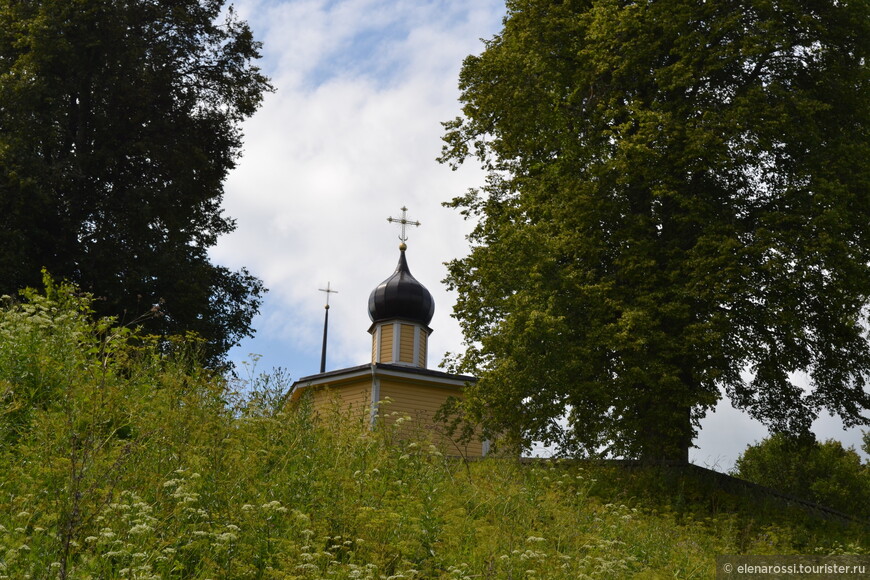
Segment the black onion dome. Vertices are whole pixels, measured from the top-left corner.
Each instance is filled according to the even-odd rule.
[[[368,307],[371,320],[375,323],[391,319],[401,319],[419,323],[428,326],[434,314],[434,301],[429,291],[413,277],[409,270],[404,249],[401,250],[399,261],[395,272],[387,279],[378,285],[370,294]]]

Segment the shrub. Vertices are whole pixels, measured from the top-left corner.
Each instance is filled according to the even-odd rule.
[[[870,497],[870,466],[862,464],[860,456],[853,448],[844,449],[840,442],[833,440],[823,442],[794,440],[780,434],[776,434],[746,449],[736,462],[734,471],[735,475],[756,483],[851,514],[870,519],[870,503],[861,500]]]

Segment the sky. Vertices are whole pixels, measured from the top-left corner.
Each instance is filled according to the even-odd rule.
[[[244,124],[245,144],[243,156],[225,184],[224,213],[236,220],[237,230],[221,239],[210,255],[216,263],[235,269],[246,267],[270,290],[253,325],[257,333],[230,353],[243,375],[281,368],[294,379],[319,372],[327,285],[338,293],[330,294],[327,371],[371,362],[371,343],[367,305],[369,293],[395,270],[399,255],[399,227],[386,219],[402,217],[402,207],[407,207],[407,217],[422,224],[408,229],[407,257],[411,272],[432,294],[436,303],[428,366],[436,369],[446,353],[462,351],[462,334],[451,314],[456,297],[445,289],[446,262],[467,254],[469,226],[457,211],[441,205],[483,183],[483,172],[470,161],[456,172],[436,161],[441,151],[442,123],[460,115],[458,76],[464,57],[482,52],[483,41],[500,32],[505,11],[504,0],[236,0],[236,13],[250,24],[263,49],[259,64],[277,90],[266,96],[262,108]],[[724,402],[705,419],[690,458],[696,464],[727,471],[745,447],[767,436],[766,428]],[[843,431],[838,420],[825,418],[815,424],[818,439],[835,438],[860,449],[860,430]]]

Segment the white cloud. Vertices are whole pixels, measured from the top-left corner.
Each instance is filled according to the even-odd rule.
[[[457,213],[440,205],[482,181],[480,173],[469,168],[456,173],[434,161],[440,151],[441,122],[458,115],[458,73],[463,57],[482,48],[479,38],[492,36],[498,29],[504,8],[499,1],[477,1],[472,8],[460,1],[400,2],[349,0],[342,1],[244,2],[237,9],[264,43],[263,66],[278,91],[266,98],[263,108],[245,125],[245,154],[227,183],[224,207],[238,222],[238,230],[223,239],[213,253],[214,260],[233,267],[248,266],[272,291],[257,323],[258,335],[242,349],[267,353],[266,366],[286,366],[294,377],[318,371],[324,295],[316,291],[329,281],[340,293],[331,298],[329,368],[366,363],[370,355],[367,308],[368,293],[392,272],[398,257],[398,231],[385,221],[407,204],[410,217],[424,224],[410,234],[408,257],[412,272],[434,294],[436,305],[429,365],[437,366],[446,350],[457,350],[462,339],[457,324],[449,317],[454,300],[439,283],[447,273],[442,263],[465,253],[465,225]]]

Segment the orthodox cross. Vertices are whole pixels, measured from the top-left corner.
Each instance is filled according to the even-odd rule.
[[[327,347],[328,316],[329,312],[329,294],[334,293],[338,293],[338,291],[332,290],[329,281],[325,289],[317,289],[326,293],[326,297],[325,314],[323,336],[322,352],[320,370],[321,373],[325,372],[326,355]]]
[[[401,225],[401,233],[399,238],[402,243],[400,246],[401,249],[404,249],[407,239],[406,230],[406,226],[410,225],[413,226],[418,227],[422,224],[418,221],[412,221],[407,219],[407,207],[404,206],[401,208],[403,217],[399,218],[388,217],[387,221],[391,223],[396,223]]]

